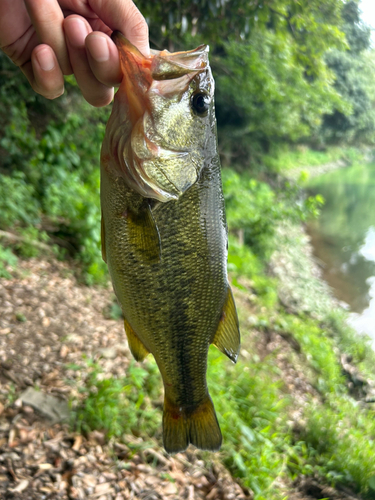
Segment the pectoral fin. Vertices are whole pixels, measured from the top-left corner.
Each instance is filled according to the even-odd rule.
[[[107,263],[106,252],[105,233],[105,227],[103,215],[103,212],[101,212],[101,245],[102,257],[103,261]]]
[[[124,322],[125,330],[127,337],[130,350],[132,354],[136,361],[143,361],[145,357],[149,354],[149,352],[142,342],[141,342],[136,334],[130,325],[125,318]]]
[[[138,253],[143,261],[149,264],[160,262],[161,256],[161,242],[159,232],[154,218],[151,209],[147,203],[147,206],[136,214],[132,213],[127,214],[129,241],[132,249]]]
[[[231,289],[229,286],[228,288],[227,296],[224,305],[218,328],[212,342],[215,346],[225,354],[235,363],[237,361],[240,345],[240,337],[238,317]]]

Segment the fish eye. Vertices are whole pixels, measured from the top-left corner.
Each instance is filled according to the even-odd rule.
[[[209,95],[205,93],[200,92],[195,94],[192,97],[192,102],[191,102],[193,110],[196,114],[200,116],[204,116],[207,114],[211,101],[211,99]]]

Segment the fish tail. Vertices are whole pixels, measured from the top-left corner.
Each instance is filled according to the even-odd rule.
[[[165,449],[169,453],[175,453],[184,451],[190,443],[200,449],[205,450],[216,451],[220,449],[222,438],[220,429],[211,397],[207,394],[203,401],[198,405],[193,408],[188,408],[180,407],[170,402],[167,397],[165,397],[163,419],[163,441]]]

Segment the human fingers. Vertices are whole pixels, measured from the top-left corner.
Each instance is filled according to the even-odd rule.
[[[0,0],[0,48],[5,51],[4,48],[9,47],[11,52],[11,45],[12,45],[27,32],[30,27],[31,23],[26,9],[23,0]],[[12,51],[15,51],[14,46]]]
[[[42,44],[37,46],[33,51],[31,55],[31,60],[20,66],[21,69],[28,79],[34,91],[42,95],[48,99],[53,99],[58,97],[64,93],[64,78],[55,54],[49,45]]]
[[[116,46],[108,36],[100,32],[92,32],[86,39],[86,47],[90,66],[95,76],[99,81],[108,86],[118,86],[122,80],[122,72],[120,66],[119,54]]]
[[[64,28],[70,60],[76,80],[84,97],[91,105],[99,107],[109,104],[113,97],[113,88],[103,84],[97,79],[91,69],[87,56],[85,45],[85,40],[87,36],[91,31],[89,23],[83,18],[77,15],[73,15],[66,18],[64,22]]]
[[[38,36],[39,42],[50,46],[54,52],[56,56],[61,69],[64,74],[71,74],[72,70],[69,60],[68,51],[66,45],[63,28],[63,24],[64,16],[57,0],[25,0],[25,4],[31,20]]]
[[[130,42],[134,45],[146,56],[150,54],[148,31],[148,27],[144,18],[133,2],[132,0],[113,1],[103,0],[90,0],[90,6],[92,9],[107,26],[113,30],[120,30]]]

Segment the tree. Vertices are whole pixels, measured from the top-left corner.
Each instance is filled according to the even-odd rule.
[[[335,89],[349,105],[349,113],[344,113],[339,109],[335,108],[333,112],[325,116],[321,134],[323,140],[333,142],[341,141],[361,143],[366,142],[373,143],[375,139],[375,88],[374,84],[375,76],[375,63],[373,54],[370,50],[371,42],[371,28],[361,21],[360,14],[359,1],[351,0],[344,5],[342,13],[343,22],[342,28],[346,35],[349,47],[347,51],[335,49],[330,50],[326,57],[327,64],[335,74]]]
[[[319,129],[323,115],[337,109],[344,113],[347,109],[334,86],[334,78],[325,61],[325,54],[329,48],[336,47],[342,50],[345,46],[345,35],[340,31],[342,0],[330,0],[323,2],[316,0],[191,0],[163,0],[152,4],[147,0],[140,0],[137,4],[147,17],[150,28],[151,40],[157,48],[186,49],[204,42],[211,45],[211,62],[217,82],[217,116],[224,163],[239,163],[246,168],[279,141],[292,141],[309,135]]]

